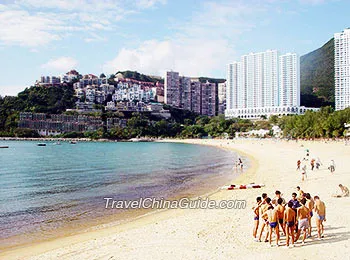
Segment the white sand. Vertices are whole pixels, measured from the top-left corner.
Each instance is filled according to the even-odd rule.
[[[330,196],[338,189],[339,182],[350,188],[350,146],[346,146],[342,143],[306,142],[292,142],[264,140],[241,140],[237,141],[215,140],[189,140],[185,142],[213,145],[225,148],[236,149],[243,155],[249,155],[253,164],[249,171],[238,178],[235,182],[237,184],[254,182],[267,184],[263,189],[237,190],[231,191],[223,190],[212,195],[210,199],[236,199],[248,201],[248,207],[243,210],[190,209],[182,210],[169,210],[150,215],[126,224],[33,245],[0,254],[1,259],[154,259],[271,259],[275,258],[288,259],[350,259],[349,241],[350,237],[350,210],[350,198],[334,198]],[[276,189],[281,190],[285,199],[289,200],[297,185],[301,186],[304,192],[309,192],[312,196],[317,195],[327,204],[327,222],[325,222],[325,238],[321,241],[317,241],[313,238],[307,239],[305,245],[301,246],[300,242],[293,248],[278,247],[267,248],[267,244],[263,242],[259,243],[252,240],[252,234],[253,216],[251,210],[251,206],[256,196],[260,196],[263,191],[267,193],[272,197]],[[310,149],[311,156],[318,156],[324,164],[319,171],[308,171],[308,180],[302,183],[300,173],[296,171],[296,161],[303,156],[306,148]],[[336,170],[333,176],[327,169],[330,159],[335,159]],[[316,235],[315,227],[312,235]],[[285,243],[284,236],[281,243]]]

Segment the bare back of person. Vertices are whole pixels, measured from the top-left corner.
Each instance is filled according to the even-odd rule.
[[[292,242],[292,246],[294,246],[294,232],[296,215],[294,210],[290,207],[286,207],[284,214],[285,229],[286,237],[286,245],[288,248],[290,238],[291,236]]]
[[[307,207],[302,205],[302,206],[298,208],[297,212],[297,216],[298,220],[301,220],[309,217],[309,213],[310,211]]]

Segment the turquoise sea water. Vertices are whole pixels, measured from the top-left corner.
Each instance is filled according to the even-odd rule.
[[[23,141],[0,141],[0,145],[9,145],[10,149],[0,149],[0,245],[5,246],[13,246],[24,238],[27,242],[38,237],[38,233],[43,239],[53,237],[56,229],[63,228],[67,225],[73,227],[97,218],[119,213],[115,210],[106,210],[104,197],[111,197],[117,199],[131,200],[151,196],[168,198],[183,194],[188,194],[192,190],[210,190],[232,178],[232,166],[236,158],[235,153],[210,147],[184,144],[166,143],[112,143],[82,142],[74,145],[62,141],[60,146],[48,141],[46,147],[37,146],[37,142]]]

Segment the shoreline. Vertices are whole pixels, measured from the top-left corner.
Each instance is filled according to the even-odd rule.
[[[285,198],[289,199],[296,186],[301,186],[304,191],[319,196],[326,203],[327,211],[327,222],[325,222],[325,238],[321,241],[317,241],[313,238],[307,240],[303,247],[299,242],[294,249],[286,249],[282,247],[267,248],[265,243],[255,243],[251,237],[253,221],[250,205],[245,209],[238,210],[220,209],[179,209],[167,210],[150,215],[122,225],[97,231],[93,231],[73,237],[68,237],[44,244],[39,244],[6,254],[0,254],[0,258],[7,259],[61,259],[141,259],[180,259],[220,259],[227,258],[246,259],[248,254],[250,258],[273,259],[280,257],[290,259],[301,259],[305,258],[322,259],[340,259],[349,254],[348,243],[350,236],[350,228],[348,224],[350,217],[348,210],[350,203],[350,198],[333,198],[332,195],[338,184],[342,183],[349,187],[350,179],[348,172],[350,165],[350,147],[338,142],[322,142],[308,141],[290,142],[278,140],[255,140],[177,140],[181,142],[212,145],[237,151],[241,155],[246,155],[250,158],[251,166],[245,173],[240,175],[234,182],[240,184],[253,182],[258,183],[264,183],[265,187],[258,189],[238,190],[234,191],[220,190],[210,195],[211,199],[218,201],[232,199],[242,199],[247,201],[247,205],[253,204],[256,196],[260,196],[264,192],[272,196],[275,190],[280,190]],[[310,149],[312,156],[319,156],[323,164],[319,171],[309,172],[307,181],[302,182],[300,173],[295,170],[297,160],[303,155],[306,148]],[[334,157],[337,165],[335,174],[331,175],[327,169],[327,162]],[[313,235],[315,234],[315,218],[312,219]]]
[[[6,247],[0,251],[0,260],[4,256],[9,257],[14,253],[34,247],[44,245],[46,248],[48,244],[50,248],[57,248],[50,245],[58,242],[61,246],[61,242],[71,238],[75,241],[75,238],[85,234],[89,237],[89,233],[94,234],[98,233],[109,234],[105,229],[118,229],[119,227],[126,226],[135,221],[145,218],[152,218],[155,214],[160,214],[166,211],[171,211],[174,209],[138,209],[134,210],[127,210],[124,212],[115,214],[111,214],[105,217],[91,220],[90,224],[72,231],[68,228],[62,228],[59,232],[60,234],[54,237],[50,238],[36,240],[18,245]],[[196,199],[209,197],[218,192],[220,192],[220,188],[229,183],[226,181],[221,182],[223,183],[218,184],[214,187],[203,189],[194,188],[194,186],[188,187],[177,195],[167,198],[169,200],[178,200],[182,198]],[[175,140],[155,140],[156,143],[179,143],[202,146],[206,144],[197,144],[189,142],[185,140],[177,139]],[[219,149],[231,151],[233,150],[231,149],[209,145],[205,145]],[[239,173],[234,179],[249,171],[250,167]],[[36,141],[31,138],[24,138],[26,139],[12,140],[15,141]],[[241,153],[234,151],[238,158]],[[253,159],[249,158],[249,162],[251,163]],[[250,155],[244,155],[247,159]],[[16,238],[21,236],[21,235],[14,237]],[[85,241],[84,239],[80,241]]]

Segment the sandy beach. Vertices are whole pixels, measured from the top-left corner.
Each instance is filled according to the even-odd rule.
[[[231,178],[236,180],[230,184],[262,183],[267,185],[260,189],[234,190],[220,190],[209,197],[217,201],[234,199],[247,201],[247,207],[243,209],[172,209],[153,213],[123,224],[107,226],[103,229],[89,231],[83,233],[0,253],[0,259],[150,259],[222,259],[226,258],[237,259],[308,259],[349,259],[350,251],[349,247],[350,231],[349,223],[350,219],[350,197],[342,198],[331,197],[338,189],[338,183],[350,187],[350,146],[346,146],[344,142],[306,141],[242,140],[181,140],[181,142],[210,145],[226,149],[233,149],[241,155],[250,158],[251,166],[246,172],[235,179],[237,174],[233,169]],[[291,198],[291,193],[296,191],[296,186],[300,186],[304,192],[309,192],[312,196],[317,195],[326,203],[327,211],[325,226],[325,237],[320,241],[316,240],[315,216],[312,220],[313,225],[312,238],[308,238],[305,245],[301,246],[300,239],[295,248],[287,248],[283,246],[268,248],[266,243],[253,241],[252,235],[253,221],[253,214],[251,208],[256,197],[265,192],[272,198],[276,189],[280,190],[287,201]],[[310,149],[310,157],[319,157],[323,164],[320,169],[312,172],[308,163],[308,179],[302,183],[300,172],[296,171],[296,161],[305,156],[305,149]],[[333,176],[327,168],[331,159],[335,160],[336,170]],[[286,239],[282,236],[282,246]]]

